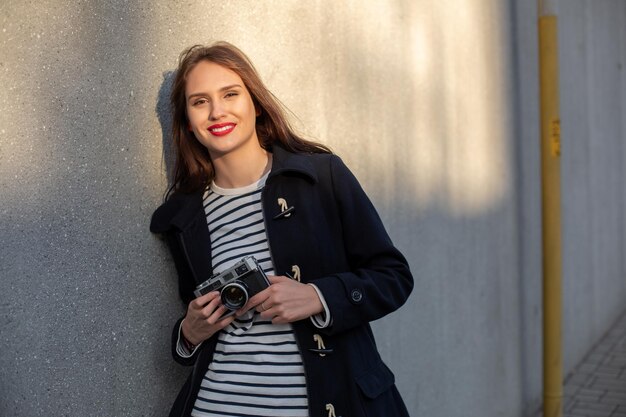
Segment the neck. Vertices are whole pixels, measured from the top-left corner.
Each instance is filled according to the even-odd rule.
[[[259,146],[250,149],[242,150],[235,155],[228,154],[212,158],[215,175],[214,181],[216,185],[222,188],[237,188],[249,185],[259,180],[271,167],[271,154]]]

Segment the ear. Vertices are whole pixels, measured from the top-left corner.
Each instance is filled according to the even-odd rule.
[[[259,117],[260,116],[262,112],[260,107],[256,104],[258,103],[254,103],[256,117]]]

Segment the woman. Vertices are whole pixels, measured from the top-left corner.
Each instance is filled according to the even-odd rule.
[[[165,235],[178,271],[180,296],[187,306],[186,314],[175,324],[172,339],[173,357],[180,363],[194,368],[172,407],[170,416],[404,416],[409,415],[394,384],[394,377],[379,356],[369,323],[401,307],[412,290],[413,281],[406,261],[391,242],[373,206],[350,171],[327,147],[302,139],[293,132],[277,99],[266,89],[246,55],[233,46],[222,41],[209,47],[194,46],[182,53],[172,90],[173,136],[177,157],[173,185],[164,204],[154,212],[150,231]],[[195,297],[194,289],[214,274],[225,271],[245,256],[254,256],[268,277],[270,286],[251,296],[246,305],[229,316],[217,290]]]

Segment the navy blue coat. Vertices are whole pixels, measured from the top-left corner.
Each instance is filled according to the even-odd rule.
[[[272,169],[262,192],[263,209],[273,264],[277,274],[291,273],[293,264],[300,267],[302,282],[315,284],[323,293],[333,319],[331,327],[319,330],[307,319],[292,324],[302,356],[306,375],[310,417],[328,417],[327,404],[333,404],[337,417],[384,416],[395,417],[409,416],[394,383],[394,375],[381,360],[369,323],[397,309],[405,302],[413,287],[413,279],[406,260],[392,243],[376,211],[354,176],[337,156],[329,154],[294,154],[274,145]],[[194,194],[175,194],[154,212],[150,231],[165,235],[178,272],[180,297],[186,303],[193,299],[194,287],[212,275],[210,238],[202,203],[202,190]],[[175,347],[181,318],[175,325],[172,337],[172,349],[175,360],[184,365],[194,366],[173,407],[170,416],[189,416],[203,377],[212,358],[217,337],[206,340],[190,359],[177,356]],[[291,210],[283,213],[278,198],[285,199]],[[320,351],[317,341],[320,335],[326,348]]]

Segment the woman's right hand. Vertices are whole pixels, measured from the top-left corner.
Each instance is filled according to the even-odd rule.
[[[186,316],[182,323],[182,332],[184,337],[193,345],[197,345],[209,338],[222,329],[227,326],[235,319],[234,315],[221,319],[219,318],[228,310],[221,303],[219,291],[212,291],[193,300],[189,303]]]

